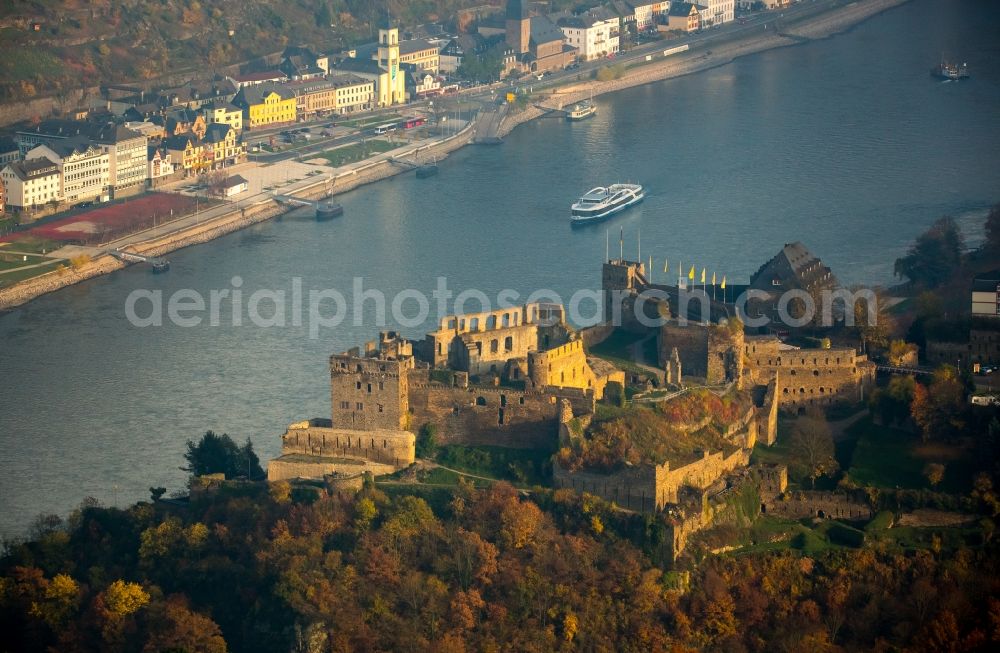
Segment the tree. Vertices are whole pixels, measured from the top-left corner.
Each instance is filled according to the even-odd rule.
[[[216,473],[223,473],[227,479],[248,475],[251,480],[262,477],[263,472],[249,437],[241,448],[227,434],[217,435],[212,431],[207,431],[199,442],[188,441],[185,456],[189,466],[183,469],[197,476]]]
[[[415,455],[419,458],[432,458],[436,452],[437,448],[437,443],[436,439],[437,429],[433,424],[428,423],[423,425],[420,429],[417,436],[415,446]]]
[[[923,475],[926,477],[932,488],[935,488],[943,479],[945,471],[945,465],[938,463],[928,463],[923,470]]]
[[[815,481],[819,476],[832,474],[837,470],[838,465],[834,457],[834,443],[829,426],[821,414],[813,412],[798,419],[792,429],[791,438],[791,453],[800,460],[807,470],[807,474],[815,488]]]
[[[964,239],[954,218],[945,216],[933,223],[929,229],[918,237],[906,255],[896,260],[893,270],[897,276],[908,278],[912,283],[928,288],[933,288],[941,285],[950,278],[953,273],[961,264],[964,247]]]
[[[935,372],[931,385],[916,384],[911,407],[911,415],[921,431],[924,440],[937,439],[948,439],[960,433],[965,424],[965,387],[956,370],[950,366],[943,366]]]
[[[983,248],[992,253],[1000,253],[1000,203],[992,207],[985,222],[985,240],[983,244]]]
[[[150,596],[139,583],[127,582],[120,579],[113,582],[103,593],[104,604],[110,614],[116,617],[122,618],[137,611],[149,603]]]
[[[149,490],[150,490],[151,500],[154,502],[159,501],[166,492],[167,491],[165,487],[150,487]]]

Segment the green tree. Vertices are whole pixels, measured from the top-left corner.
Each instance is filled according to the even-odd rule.
[[[415,448],[415,455],[419,458],[433,458],[437,450],[437,439],[436,441],[437,428],[433,424],[427,423],[422,426],[419,431],[416,439]]]
[[[217,473],[223,473],[227,479],[248,475],[251,480],[263,477],[263,472],[249,437],[243,446],[238,446],[228,434],[218,435],[208,430],[198,443],[187,441],[187,451],[184,456],[189,465],[184,469],[196,476]]]
[[[1000,253],[1000,203],[992,207],[985,222],[985,240],[983,246],[984,249],[992,253]]]
[[[947,216],[939,219],[925,232],[918,237],[906,255],[896,260],[894,268],[895,274],[923,287],[932,288],[939,286],[948,280],[960,265],[964,248],[964,239],[954,218]]]

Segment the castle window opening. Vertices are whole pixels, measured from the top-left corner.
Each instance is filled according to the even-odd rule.
[[[377,404],[377,409],[379,413],[380,413],[384,412],[384,408],[383,404]]]
[[[447,327],[449,329],[455,329],[456,325],[456,321],[455,318],[452,318],[448,320]]]
[[[502,394],[500,396],[500,405],[502,406],[506,406],[507,404],[507,400],[506,395]]]
[[[561,382],[565,382],[565,373],[564,371],[560,373],[560,380]]]
[[[356,405],[356,410],[363,410],[363,403],[361,402],[357,402]]]
[[[783,389],[783,394],[787,395],[788,393],[788,388],[786,387],[784,388]]]
[[[499,348],[498,341],[497,339],[492,339],[490,343],[490,352],[493,353],[497,353]]]
[[[504,343],[505,351],[512,351],[513,347],[513,339],[511,336],[507,336],[505,339]]]
[[[361,383],[362,382],[358,381],[356,383],[356,389],[360,390],[361,388]]]
[[[526,402],[525,401],[524,397],[520,397],[519,400],[519,404],[522,405]]]
[[[819,370],[814,370],[813,373],[813,375],[817,377],[821,375],[820,374]]]
[[[346,401],[341,401],[340,404],[341,409],[345,409],[345,410],[350,408],[350,402]]]
[[[491,330],[496,329],[497,323],[497,319],[495,315],[491,315],[487,317],[486,324],[486,329]]]
[[[372,391],[372,385],[373,384],[369,383],[367,385],[367,392],[370,394]]]
[[[479,319],[477,318],[472,318],[470,321],[470,330],[473,331],[479,331]]]
[[[362,366],[361,364],[357,364],[356,369],[357,372],[362,372]]]
[[[384,449],[387,448],[387,440],[384,439],[383,442],[383,447]]]
[[[384,390],[384,382],[381,382],[381,380],[378,384],[378,389],[381,390],[379,391]]]
[[[478,396],[476,400],[476,405],[481,406],[486,406],[487,404],[486,398],[482,396]]]
[[[464,331],[466,327],[466,323],[465,319],[461,319],[463,320],[460,320],[460,330]]]
[[[800,386],[799,393],[804,395],[805,393],[805,388]]]
[[[796,375],[796,371],[797,370],[793,369],[789,371],[791,376],[795,376]]]
[[[510,326],[510,315],[508,314],[504,314],[502,318],[502,327],[506,327]]]

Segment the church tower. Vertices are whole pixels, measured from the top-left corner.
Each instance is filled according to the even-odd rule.
[[[380,83],[379,102],[382,106],[387,106],[406,103],[405,77],[400,65],[399,32],[398,28],[387,14],[378,31],[378,48],[377,53],[379,66],[383,68],[385,72],[381,76],[385,83]]]
[[[530,47],[530,21],[526,0],[507,0],[506,11],[506,41],[516,54],[524,54],[528,52]]]

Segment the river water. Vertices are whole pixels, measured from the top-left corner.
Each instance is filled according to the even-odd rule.
[[[408,287],[430,292],[441,275],[453,291],[476,288],[493,297],[505,287],[525,294],[546,287],[566,298],[578,288],[597,288],[608,235],[613,253],[624,230],[626,256],[635,257],[640,233],[643,260],[654,255],[654,279],[661,280],[663,260],[705,267],[740,283],[785,243],[800,239],[846,283],[890,283],[892,262],[927,225],[944,213],[958,217],[971,244],[979,241],[986,208],[1000,197],[1000,6],[988,0],[915,0],[833,38],[763,53],[708,71],[599,98],[597,118],[576,124],[545,118],[518,128],[501,147],[465,148],[442,163],[439,176],[419,181],[410,174],[343,195],[344,217],[323,224],[297,213],[170,256],[172,271],[155,276],[138,266],[55,293],[0,317],[0,536],[18,536],[41,511],[64,514],[88,495],[119,506],[147,496],[150,485],[181,489],[184,442],[209,429],[252,440],[263,460],[277,455],[283,427],[294,420],[329,414],[327,356],[375,336],[373,303],[366,304],[362,325],[350,320],[311,339],[307,325],[265,328],[221,319],[221,326],[135,328],[125,317],[125,298],[136,288],[164,291],[230,289],[239,275],[245,295],[259,288],[291,291],[296,276],[304,289],[335,288],[350,296],[354,276],[389,295]],[[568,204],[592,185],[635,179],[650,188],[645,204],[597,228],[570,229]],[[972,80],[943,84],[927,74],[943,55],[969,62]]]

